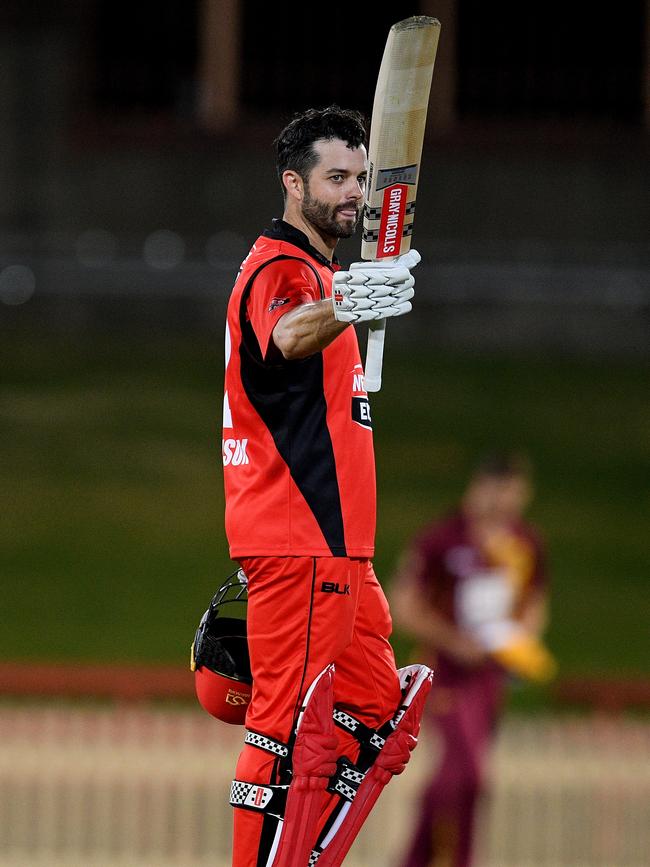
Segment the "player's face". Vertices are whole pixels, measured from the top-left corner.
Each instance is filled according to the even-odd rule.
[[[476,480],[471,486],[469,492],[469,498],[470,507],[474,515],[486,519],[505,521],[510,521],[521,517],[529,502],[531,495],[530,484],[526,478],[519,476],[498,477],[486,476]]]
[[[322,234],[332,238],[347,238],[353,235],[361,212],[367,172],[367,156],[365,147],[350,149],[343,140],[315,141],[314,148],[320,159],[305,182],[302,209],[303,217]]]

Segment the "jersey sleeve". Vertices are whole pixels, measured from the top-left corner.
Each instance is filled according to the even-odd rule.
[[[302,304],[321,300],[321,292],[316,275],[307,264],[299,260],[288,259],[269,263],[258,275],[253,282],[247,303],[247,315],[256,337],[263,357],[266,357],[271,341],[272,332],[279,319],[289,311]]]

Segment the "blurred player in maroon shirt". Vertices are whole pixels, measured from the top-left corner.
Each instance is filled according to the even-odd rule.
[[[546,576],[542,546],[535,528],[521,520],[532,494],[529,466],[522,456],[507,453],[488,456],[473,473],[458,509],[441,521],[426,525],[416,536],[402,560],[394,581],[391,605],[395,622],[417,639],[421,657],[435,669],[434,685],[429,701],[430,716],[440,741],[441,753],[432,776],[422,794],[419,820],[403,865],[407,867],[466,867],[471,863],[475,809],[481,786],[485,757],[493,735],[509,673],[534,680],[545,680],[553,674],[554,662],[539,640],[546,621]]]

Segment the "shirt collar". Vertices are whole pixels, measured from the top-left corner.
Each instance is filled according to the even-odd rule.
[[[332,262],[317,250],[310,242],[306,234],[294,226],[281,219],[275,218],[272,221],[272,228],[264,231],[262,236],[278,240],[285,241],[298,247],[308,254],[321,264],[327,267],[339,264],[337,257],[333,256]]]

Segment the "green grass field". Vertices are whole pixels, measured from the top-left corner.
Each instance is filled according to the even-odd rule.
[[[3,659],[158,661],[184,663],[195,625],[216,586],[229,569],[222,519],[223,500],[220,462],[221,338],[60,338],[14,336],[3,340],[1,356],[3,390],[0,411],[3,445],[0,481],[4,501],[0,535],[3,597],[0,654]],[[650,419],[648,367],[635,362],[557,360],[553,358],[454,357],[422,352],[412,357],[396,344],[388,346],[384,390],[373,399],[380,497],[376,570],[386,585],[402,546],[417,527],[455,502],[474,458],[489,445],[526,447],[537,469],[537,496],[530,514],[546,536],[552,573],[552,619],[548,639],[565,673],[639,673],[647,671],[647,584],[650,555],[649,511]],[[398,655],[405,656],[406,643],[397,635]]]

